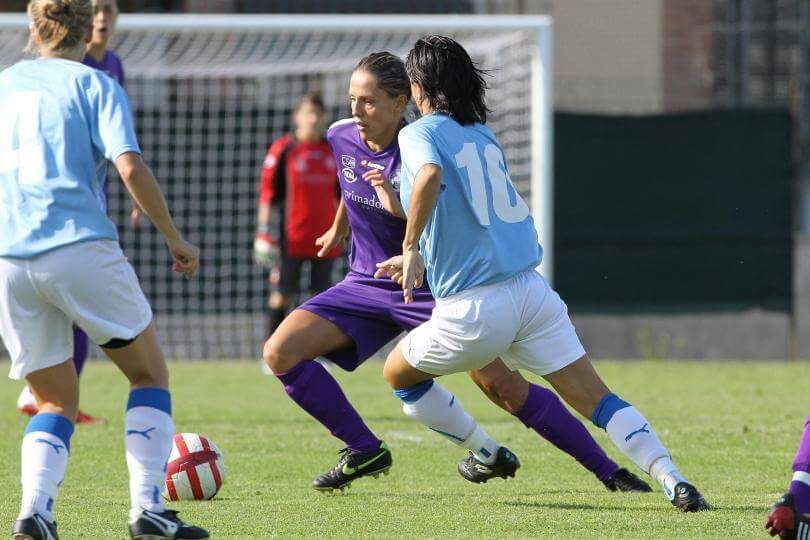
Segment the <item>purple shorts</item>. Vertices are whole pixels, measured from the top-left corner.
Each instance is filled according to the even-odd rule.
[[[355,347],[333,351],[324,356],[346,370],[352,371],[403,331],[409,331],[430,319],[434,304],[434,299],[428,286],[414,290],[414,301],[410,304],[404,304],[401,286],[389,279],[377,279],[350,272],[345,279],[329,289],[307,301],[297,308],[311,312],[333,323],[355,341]]]

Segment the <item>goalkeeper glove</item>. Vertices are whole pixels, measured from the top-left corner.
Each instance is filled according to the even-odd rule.
[[[280,249],[277,241],[269,234],[265,232],[257,232],[254,238],[253,249],[253,259],[256,264],[265,268],[273,268],[278,265],[280,257]]]

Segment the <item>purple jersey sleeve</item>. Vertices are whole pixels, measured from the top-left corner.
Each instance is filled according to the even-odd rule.
[[[373,276],[377,263],[401,254],[406,222],[386,211],[377,197],[374,188],[361,177],[369,169],[381,170],[398,191],[401,162],[396,137],[387,148],[379,152],[372,152],[361,138],[354,122],[350,118],[336,122],[327,131],[327,139],[332,149],[336,161],[340,186],[352,233],[349,260],[350,268],[353,272],[367,276]]]
[[[122,61],[120,59],[116,54],[108,50],[102,60],[100,61],[95,60],[92,56],[86,54],[82,62],[84,64],[104,72],[118,82],[122,86],[124,86],[124,74]]]

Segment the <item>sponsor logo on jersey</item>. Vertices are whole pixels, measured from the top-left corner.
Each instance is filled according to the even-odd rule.
[[[365,196],[349,190],[344,190],[344,196],[346,200],[365,205],[380,210],[384,210],[383,206],[381,202],[376,196],[372,194],[371,197]]]
[[[393,171],[389,180],[391,183],[395,191],[400,191],[400,169],[397,169]]]
[[[384,171],[386,166],[364,159],[362,160],[361,161],[361,165],[378,170],[379,171]]]
[[[353,169],[349,167],[344,167],[341,172],[346,182],[351,183],[355,182],[357,179]]]
[[[344,167],[353,168],[356,166],[356,161],[354,157],[352,156],[347,155],[343,154],[345,155],[341,155],[341,163],[342,163]]]
[[[265,159],[264,162],[264,167],[267,168],[273,168],[277,163],[277,158],[272,154],[268,154]]]

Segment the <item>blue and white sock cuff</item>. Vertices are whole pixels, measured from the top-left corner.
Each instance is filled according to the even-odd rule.
[[[620,398],[616,394],[610,393],[601,399],[594,410],[592,418],[592,422],[600,428],[605,429],[615,413],[620,410],[632,406]]]
[[[171,416],[172,412],[171,401],[171,397],[169,391],[165,389],[149,387],[150,388],[140,388],[130,391],[129,398],[127,404],[127,411],[136,407],[148,407],[160,410]]]
[[[394,394],[398,397],[405,403],[413,403],[419,400],[433,385],[434,381],[430,379],[405,389],[394,390]]]
[[[25,430],[24,435],[36,432],[42,432],[50,434],[60,439],[64,444],[68,452],[70,451],[70,440],[74,431],[74,427],[73,423],[63,416],[52,413],[38,413],[31,418]]]

